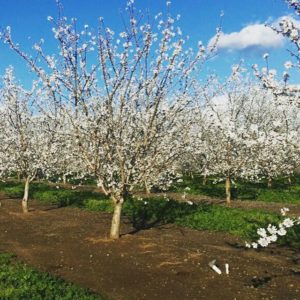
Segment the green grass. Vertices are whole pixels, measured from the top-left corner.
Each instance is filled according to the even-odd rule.
[[[55,185],[50,185],[43,183],[39,183],[33,182],[30,186],[30,198],[40,201],[46,204],[51,204],[61,206],[61,207],[73,205],[79,207],[85,206],[89,206],[93,207],[92,200],[104,200],[108,198],[103,194],[85,190],[73,190],[60,187],[58,190]],[[0,182],[0,190],[4,192],[8,196],[12,198],[20,198],[23,196],[23,192],[24,184],[21,182]]]
[[[256,238],[257,236],[256,232],[259,227],[264,227],[271,223],[275,224],[280,221],[280,217],[275,214],[254,210],[245,210],[234,208],[230,208],[213,205],[211,205],[206,210],[198,209],[194,213],[179,220],[178,219],[178,224],[195,229],[202,229],[214,231],[225,232],[244,238]]]
[[[20,300],[18,299],[27,300],[57,300],[80,300],[105,299],[100,296],[93,294],[88,291],[78,287],[73,284],[65,282],[64,280],[54,277],[46,273],[42,273],[35,270],[22,263],[16,261],[12,255],[2,253],[0,256],[0,299],[5,300]]]
[[[292,186],[290,190],[281,190],[283,191],[271,189],[269,190],[262,190],[258,193],[257,198],[258,201],[269,202],[285,203],[296,204],[300,204],[300,186],[298,187],[293,187]]]
[[[92,211],[104,212],[111,213],[113,212],[113,205],[111,200],[109,199],[103,199],[99,200],[99,198],[95,199],[96,198],[91,198],[89,199],[85,199],[79,207]]]
[[[236,181],[236,184],[232,186],[232,197],[234,201],[235,199],[242,200],[251,200],[269,202],[276,202],[296,204],[300,204],[300,177],[299,175],[292,178],[292,185],[289,185],[286,178],[279,178],[273,181],[273,186],[268,189],[266,181],[256,182]],[[170,190],[170,191],[182,193],[185,192],[194,195],[203,195],[211,197],[225,199],[225,189],[224,182],[215,183],[215,178],[211,177],[207,179],[207,183],[203,185],[201,176],[195,176],[192,178],[189,176],[184,176],[183,182],[175,183]],[[187,186],[191,190],[184,190]]]

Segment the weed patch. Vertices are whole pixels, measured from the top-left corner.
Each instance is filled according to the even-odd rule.
[[[11,299],[16,299],[29,300],[33,299],[38,300],[51,300],[55,299],[68,300],[80,299],[85,300],[105,299],[100,296],[95,295],[88,291],[78,287],[61,279],[52,276],[46,273],[38,272],[24,264],[18,262],[9,254],[0,254],[0,299],[6,300]]]

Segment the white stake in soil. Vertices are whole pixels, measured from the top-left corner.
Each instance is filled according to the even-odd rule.
[[[211,260],[213,261],[209,262],[209,265],[212,269],[213,270],[220,275],[221,274],[222,274],[221,270],[215,265],[216,261],[217,260]]]

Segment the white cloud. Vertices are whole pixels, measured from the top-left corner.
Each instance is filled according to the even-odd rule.
[[[217,46],[217,50],[243,50],[261,48],[269,49],[274,48],[281,48],[284,44],[284,38],[280,35],[273,31],[271,28],[267,27],[263,24],[253,24],[247,26],[243,28],[238,32],[234,32],[226,34],[222,32]],[[212,44],[216,37],[214,37],[210,40],[209,45],[213,45]]]

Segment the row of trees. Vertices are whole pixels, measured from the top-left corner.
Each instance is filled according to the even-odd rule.
[[[300,165],[300,116],[298,108],[290,105],[279,105],[273,94],[259,86],[257,82],[252,82],[248,79],[234,75],[226,83],[221,84],[217,82],[207,87],[213,91],[204,91],[205,104],[200,108],[197,121],[193,131],[191,152],[188,156],[192,159],[189,164],[194,167],[193,171],[205,176],[211,175],[225,181],[227,202],[229,203],[231,198],[231,181],[242,178],[251,181],[266,178],[270,187],[272,183],[272,179],[281,176],[291,177]],[[215,93],[216,87],[219,94]]]
[[[149,191],[154,186],[165,189],[179,176],[183,168],[189,168],[206,176],[212,174],[226,180],[227,198],[230,202],[230,183],[233,178],[258,178],[264,175],[270,179],[280,174],[292,175],[299,164],[299,110],[288,102],[278,105],[278,97],[285,97],[284,93],[275,95],[271,87],[268,92],[256,82],[251,82],[241,75],[240,68],[235,68],[231,77],[225,82],[220,83],[214,78],[210,78],[204,87],[198,85],[199,73],[205,61],[214,55],[215,45],[206,48],[199,42],[196,51],[185,46],[186,42],[176,24],[180,16],[173,18],[169,12],[169,2],[167,15],[159,14],[152,20],[143,21],[130,1],[127,6],[128,20],[123,31],[118,36],[100,20],[98,33],[94,35],[86,24],[80,32],[75,18],[69,22],[64,16],[55,20],[50,17],[59,52],[49,56],[43,49],[43,41],[34,45],[36,53],[34,58],[26,54],[13,40],[9,27],[0,36],[9,47],[23,58],[37,77],[30,90],[26,90],[14,79],[12,67],[8,69],[2,81],[0,100],[1,104],[0,117],[0,170],[3,177],[17,171],[25,180],[24,197],[22,203],[24,212],[28,211],[28,198],[29,184],[38,174],[47,177],[61,175],[94,176],[105,194],[110,196],[114,204],[114,210],[110,235],[114,239],[119,237],[121,211],[124,202],[136,186],[143,186]],[[261,79],[265,78],[263,74],[256,73]]]

